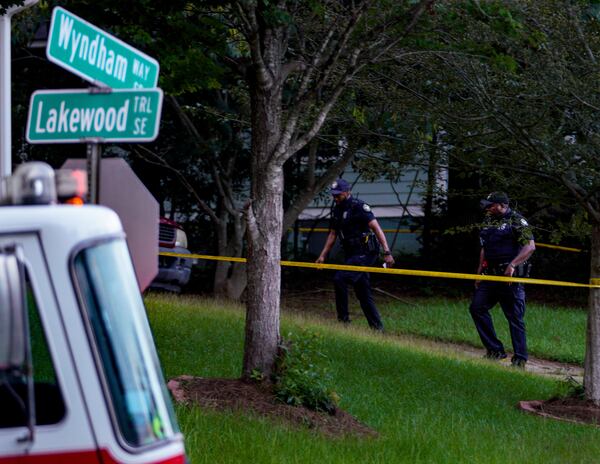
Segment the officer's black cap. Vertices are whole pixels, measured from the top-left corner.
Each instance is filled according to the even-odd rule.
[[[509,199],[506,193],[502,192],[492,192],[484,199],[480,201],[480,205],[483,209],[487,209],[493,204],[497,203],[500,204],[504,204],[509,205]]]
[[[349,192],[351,189],[351,185],[345,180],[340,178],[331,184],[330,189],[330,193],[333,195],[337,195],[344,192]]]

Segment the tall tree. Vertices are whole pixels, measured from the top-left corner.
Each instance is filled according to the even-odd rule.
[[[247,80],[251,102],[252,154],[252,180],[251,197],[246,209],[248,236],[248,279],[245,347],[242,376],[248,378],[255,369],[268,376],[272,371],[279,341],[280,242],[283,223],[283,165],[291,156],[310,142],[320,130],[332,109],[348,85],[367,65],[379,61],[395,48],[401,46],[433,1],[425,0],[417,2],[376,0],[343,1],[337,0],[321,1],[247,0],[230,3],[236,27],[247,44],[249,52],[235,63]]]

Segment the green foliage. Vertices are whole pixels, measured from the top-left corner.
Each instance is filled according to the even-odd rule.
[[[327,412],[333,414],[339,399],[337,394],[328,387],[331,377],[327,370],[322,364],[328,359],[321,349],[322,340],[320,335],[307,331],[303,331],[299,334],[288,333],[288,339],[282,341],[276,367],[276,371],[274,380],[276,397],[284,403],[296,406],[304,406],[310,409]]]
[[[533,30],[527,37],[527,41],[530,47],[535,49],[539,49],[543,44],[547,42],[547,35],[542,31],[537,30]]]
[[[492,64],[499,69],[506,71],[510,73],[514,73],[517,71],[518,65],[514,57],[504,54],[494,54],[492,57]]]
[[[484,22],[488,23],[491,29],[499,33],[514,37],[518,35],[523,30],[523,23],[517,18],[515,18],[515,14],[507,3],[502,1],[490,1],[486,2],[474,1],[470,2],[470,10],[474,17]]]
[[[250,376],[251,380],[255,381],[256,382],[261,382],[265,380],[265,377],[262,371],[258,369],[253,369]]]
[[[355,120],[360,123],[363,124],[366,122],[365,109],[361,107],[357,106],[355,106],[352,110],[352,115]]]
[[[591,20],[599,21],[600,19],[600,4],[595,2],[589,2],[590,4],[584,11],[584,19]]]
[[[560,244],[564,237],[574,237],[585,244],[591,236],[592,229],[587,212],[580,210],[574,213],[568,220],[564,221],[560,220],[555,222],[550,235],[550,242],[557,244]]]
[[[576,379],[569,375],[566,380],[565,384],[562,385],[565,391],[560,393],[557,397],[564,398],[572,398],[585,399],[585,389],[583,384]]]
[[[285,26],[291,24],[293,21],[292,17],[289,12],[274,6],[270,6],[268,1],[264,1],[267,7],[263,14],[263,18],[268,25],[275,28],[276,27]]]

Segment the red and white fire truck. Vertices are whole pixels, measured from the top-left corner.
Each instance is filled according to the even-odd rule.
[[[67,175],[56,175],[46,164],[32,163],[18,168],[10,179],[2,184],[0,214],[0,464],[57,463],[99,464],[120,463],[147,463],[184,464],[186,460],[183,443],[163,377],[120,221],[113,211],[101,206],[76,206],[57,204],[57,196],[65,198],[74,193],[72,179]]]

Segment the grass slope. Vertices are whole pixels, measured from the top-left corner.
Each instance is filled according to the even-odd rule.
[[[474,346],[482,347],[468,310],[470,302],[465,300],[458,301],[435,299],[417,301],[413,304],[389,304],[382,307],[382,314],[387,330],[393,333],[404,333],[424,336],[438,340],[467,343]],[[528,304],[525,316],[529,353],[542,358],[583,365],[585,342],[586,312],[578,309],[555,308],[537,304]],[[503,342],[507,350],[512,350],[511,341],[506,320],[498,304],[491,312],[498,336]],[[357,318],[361,317],[358,313]]]
[[[186,438],[186,447],[192,463],[416,463],[500,463],[504,462],[551,463],[595,462],[600,454],[600,430],[592,427],[552,421],[524,414],[514,407],[519,400],[548,398],[564,390],[565,386],[554,381],[487,363],[415,349],[391,336],[378,336],[360,328],[343,328],[330,324],[318,324],[296,317],[285,317],[282,332],[295,331],[307,326],[323,335],[336,390],[341,396],[341,407],[380,432],[380,437],[373,439],[348,438],[332,440],[305,430],[298,430],[247,415],[215,413],[192,407],[177,407],[179,421]],[[151,296],[146,300],[150,319],[165,375],[169,378],[182,374],[210,377],[239,377],[242,358],[244,314],[242,308],[209,300],[177,299]]]

